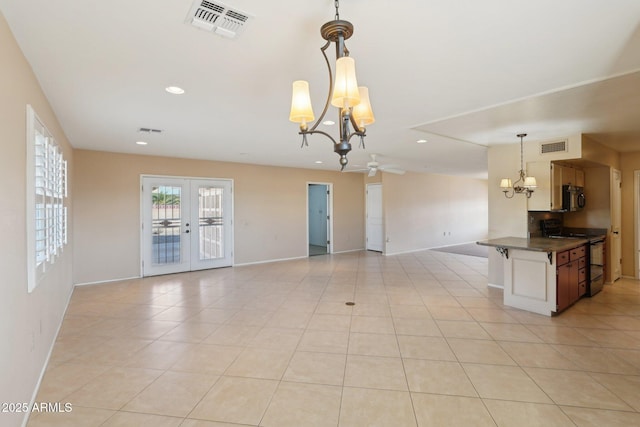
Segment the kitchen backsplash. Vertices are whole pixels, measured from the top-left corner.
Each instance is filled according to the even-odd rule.
[[[548,219],[558,219],[564,222],[564,213],[536,211],[528,211],[528,237],[542,237],[542,232],[540,226],[540,221]],[[564,224],[564,231],[578,234],[597,235],[607,235],[607,228],[581,228],[571,227]],[[570,215],[573,213],[569,213],[566,215]]]
[[[563,220],[563,213],[554,212],[532,211],[528,211],[528,237],[539,237],[542,235],[540,227],[540,221],[548,219],[556,219]]]

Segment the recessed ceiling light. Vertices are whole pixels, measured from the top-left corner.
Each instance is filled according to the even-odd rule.
[[[314,162],[317,164],[323,164],[323,161],[318,160]]]
[[[326,120],[322,122],[324,124],[322,125],[330,126],[335,125],[335,122],[331,120]]]
[[[148,143],[144,141],[137,141],[136,144],[139,145],[148,145]]]
[[[175,86],[170,86],[165,88],[165,90],[169,93],[178,95],[186,93],[185,92],[185,90],[179,87]]]
[[[420,139],[416,141],[418,144],[423,144],[429,142],[425,139]]]

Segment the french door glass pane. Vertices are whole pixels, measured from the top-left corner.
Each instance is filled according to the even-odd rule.
[[[223,189],[216,187],[199,187],[198,192],[199,199],[198,206],[199,228],[199,260],[210,260],[224,257],[223,202]]]
[[[181,262],[181,199],[182,187],[178,186],[170,186],[160,185],[152,187],[152,260],[153,264],[172,264]]]

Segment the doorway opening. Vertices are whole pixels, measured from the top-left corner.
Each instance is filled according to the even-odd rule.
[[[367,184],[366,189],[366,249],[371,251],[384,252],[384,226],[383,215],[382,192],[382,184],[377,183],[375,184]]]
[[[312,256],[323,255],[332,253],[332,184],[328,183],[307,183],[307,215],[308,256]]]

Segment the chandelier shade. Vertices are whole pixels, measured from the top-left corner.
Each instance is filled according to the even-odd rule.
[[[355,68],[355,62],[353,58],[345,56],[337,59],[336,64],[336,73],[331,105],[340,108],[347,108],[357,106],[360,102],[360,95],[357,82]]]
[[[359,127],[363,128],[375,122],[375,118],[372,110],[370,101],[369,96],[369,92],[367,87],[362,86],[357,89],[359,89],[360,99],[360,103],[353,107],[352,111],[352,115]]]
[[[534,177],[525,177],[524,183],[523,186],[527,188],[536,188],[537,186],[536,178]]]
[[[506,178],[502,178],[504,179],[501,179],[500,188],[504,189],[508,189],[512,188],[512,183],[511,179]]]
[[[315,118],[311,102],[309,90],[309,85],[307,81],[299,80],[293,82],[292,98],[290,115],[289,120],[298,123],[305,123],[312,122]]]

